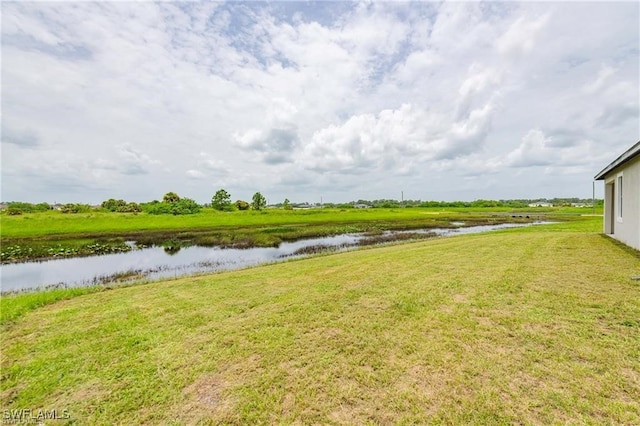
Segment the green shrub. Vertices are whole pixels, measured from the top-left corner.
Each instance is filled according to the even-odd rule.
[[[194,214],[200,212],[201,206],[191,199],[187,198],[182,198],[178,201],[169,203],[165,202],[159,202],[155,201],[151,203],[143,204],[140,208],[147,213],[156,215],[161,214],[166,214],[181,215]]]
[[[110,199],[102,202],[101,207],[112,212],[116,212],[118,209],[123,207],[127,205],[126,201],[122,200],[123,199],[117,200],[116,200],[112,198]]]
[[[16,214],[41,212],[51,210],[51,206],[47,203],[41,203],[35,204],[24,202],[9,202],[7,206],[8,210],[20,211],[21,212]]]
[[[125,213],[137,213],[142,211],[140,205],[134,202],[130,202],[123,206],[119,206],[116,210],[116,212]]]
[[[67,214],[71,213],[72,214],[87,212],[91,210],[90,206],[86,204],[72,203],[67,203],[62,206],[60,211],[63,213]]]
[[[248,202],[241,200],[237,200],[234,204],[238,210],[247,210],[250,208],[250,204]]]

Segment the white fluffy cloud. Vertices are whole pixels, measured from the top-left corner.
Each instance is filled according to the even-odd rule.
[[[113,197],[145,201],[171,190],[203,202],[222,186],[236,198],[249,198],[257,189],[271,199],[339,201],[362,198],[396,197],[399,187],[412,197],[454,199],[589,196],[592,176],[639,138],[638,3],[476,3],[458,2],[360,3],[237,2],[84,3],[2,2],[2,199],[97,202]],[[510,176],[525,176],[530,185],[513,185]]]
[[[496,46],[499,53],[507,56],[520,57],[524,57],[536,47],[539,35],[544,29],[549,19],[549,15],[546,14],[535,18],[527,17],[520,17],[516,19],[496,42]]]

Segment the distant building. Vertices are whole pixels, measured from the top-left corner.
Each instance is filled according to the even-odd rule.
[[[298,204],[292,204],[293,209],[298,210],[309,209],[313,208],[313,206],[307,203],[302,203]]]
[[[616,159],[595,176],[595,180],[603,180],[605,184],[604,199],[604,233],[640,251],[640,140]]]
[[[553,204],[548,202],[536,202],[528,204],[528,207],[553,207]]]

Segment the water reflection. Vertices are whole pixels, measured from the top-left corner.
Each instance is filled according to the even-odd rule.
[[[181,247],[177,245],[167,245],[169,246],[164,246],[164,252],[169,255],[172,256],[178,253],[181,249]]]

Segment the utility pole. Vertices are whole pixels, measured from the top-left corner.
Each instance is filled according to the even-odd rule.
[[[592,183],[592,211],[595,216],[595,179]]]

